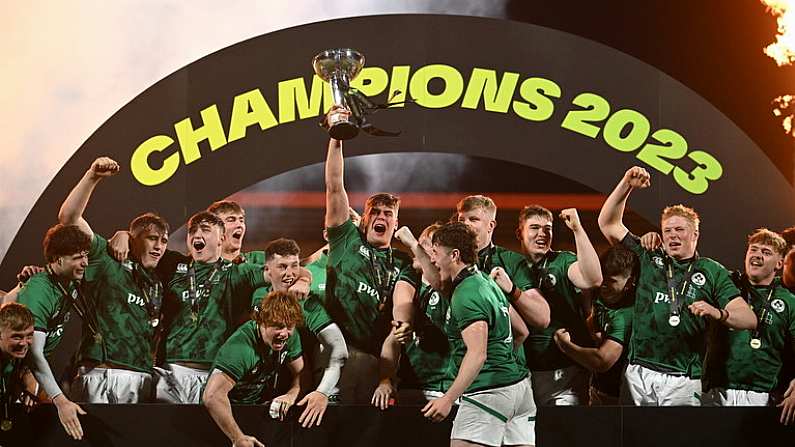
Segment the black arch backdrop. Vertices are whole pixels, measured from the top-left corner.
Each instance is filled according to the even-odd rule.
[[[793,211],[775,205],[791,202],[792,188],[753,142],[725,116],[682,84],[640,61],[598,43],[534,25],[485,18],[427,15],[385,15],[329,21],[283,30],[245,41],[200,59],[153,85],[107,120],[71,158],[41,196],[18,233],[0,267],[0,279],[10,283],[20,264],[40,262],[40,239],[70,187],[97,155],[109,155],[124,163],[123,172],[96,192],[88,215],[96,231],[108,233],[143,210],[156,210],[175,225],[211,202],[268,177],[324,160],[326,136],[316,128],[318,118],[329,103],[323,84],[313,78],[309,62],[314,54],[329,47],[354,47],[368,56],[367,68],[357,81],[361,90],[381,102],[411,96],[417,104],[376,114],[373,119],[381,128],[402,130],[397,138],[360,137],[346,144],[346,155],[411,152],[445,152],[510,161],[557,174],[607,194],[625,169],[637,163],[653,172],[653,187],[634,196],[630,206],[652,223],[666,203],[692,204],[703,216],[701,251],[716,258],[737,259],[743,250],[743,234],[761,224],[780,229],[793,221]],[[726,204],[744,203],[742,214]],[[533,190],[533,178],[528,178],[528,192]]]

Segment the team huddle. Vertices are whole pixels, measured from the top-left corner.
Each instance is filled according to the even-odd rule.
[[[780,405],[784,424],[795,420],[795,378],[783,375],[785,358],[792,353],[795,336],[795,251],[783,235],[761,228],[748,236],[744,272],[729,272],[719,263],[698,253],[699,215],[691,208],[676,204],[661,211],[660,233],[637,236],[624,226],[624,210],[631,192],[650,186],[650,175],[641,167],[628,170],[603,205],[597,224],[612,247],[599,256],[573,208],[562,210],[559,217],[573,234],[577,253],[552,250],[553,212],[536,204],[522,209],[516,231],[522,252],[509,251],[492,240],[498,206],[486,195],[462,197],[450,222],[432,223],[416,237],[408,227],[398,227],[399,197],[381,192],[366,201],[361,218],[350,206],[345,188],[342,141],[329,141],[325,170],[325,247],[304,258],[296,241],[280,237],[260,251],[243,251],[246,212],[234,201],[217,202],[187,220],[187,254],[167,250],[169,224],[153,212],[139,215],[109,240],[94,232],[83,216],[95,187],[121,169],[113,159],[97,158],[62,203],[57,224],[43,236],[45,266],[23,268],[20,284],[4,296],[0,316],[4,413],[0,429],[10,430],[9,401],[53,402],[66,432],[75,439],[83,438],[79,402],[202,404],[236,447],[264,444],[240,430],[230,404],[268,404],[271,417],[283,419],[291,407],[298,406],[302,426],[320,425],[329,402],[374,405],[382,410],[393,404],[418,405],[426,418],[442,422],[457,405],[450,445],[534,446],[537,405]],[[82,320],[82,335],[67,382],[54,376],[50,357],[63,338],[64,324],[75,314]],[[393,238],[401,242],[411,253],[392,249]]]

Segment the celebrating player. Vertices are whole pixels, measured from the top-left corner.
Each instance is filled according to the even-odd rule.
[[[207,208],[207,211],[216,214],[224,222],[225,228],[224,239],[222,245],[222,257],[235,263],[247,262],[261,265],[265,263],[264,254],[262,251],[254,251],[243,253],[242,248],[244,238],[246,231],[246,219],[245,211],[237,202],[226,200],[215,202]]]
[[[24,305],[17,303],[9,303],[0,307],[0,374],[2,386],[0,390],[0,418],[0,429],[5,432],[13,429],[13,420],[11,412],[12,405],[22,399],[24,386],[24,375],[26,370],[22,360],[27,356],[33,340],[34,332],[34,318],[31,312]]]
[[[701,379],[705,340],[706,319],[710,319],[734,329],[755,329],[757,325],[756,317],[732,282],[726,269],[714,260],[699,256],[696,251],[699,234],[699,217],[693,209],[680,205],[670,206],[664,209],[661,216],[662,250],[647,250],[641,247],[637,237],[629,232],[622,221],[627,198],[633,190],[650,186],[650,176],[644,168],[634,167],[626,172],[601,209],[598,221],[601,230],[611,244],[621,244],[638,254],[640,267],[633,317],[633,327],[624,386],[635,405],[699,405],[702,390]]]

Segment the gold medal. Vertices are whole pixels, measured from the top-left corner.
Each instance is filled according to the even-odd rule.
[[[749,343],[751,348],[754,349],[758,349],[760,348],[762,344],[760,339],[758,338],[752,338]]]
[[[157,327],[159,324],[159,318],[154,317],[149,320],[151,326],[153,327]]]
[[[1,430],[6,432],[11,430],[13,426],[12,420],[8,419],[4,419],[0,424],[0,428]]]
[[[669,318],[668,322],[670,326],[675,327],[679,325],[680,323],[680,317],[677,315],[671,315]]]
[[[198,314],[194,312],[192,312],[191,315],[191,319],[194,324],[196,324],[198,321]]]
[[[96,343],[100,344],[101,342],[102,344],[103,339],[102,335],[99,333],[95,333],[93,337]]]

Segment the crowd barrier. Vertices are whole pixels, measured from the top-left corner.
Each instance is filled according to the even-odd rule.
[[[778,421],[779,413],[777,408],[603,407],[542,407],[538,413],[536,433],[538,447],[584,446],[593,447],[641,446],[645,447],[716,446],[724,447],[759,445],[764,442],[779,446],[795,445],[795,428],[782,426]],[[203,407],[198,405],[182,405],[139,404],[135,405],[82,405],[89,414],[81,417],[86,436],[81,443],[68,439],[60,424],[54,406],[48,405],[39,407],[30,414],[16,417],[11,431],[0,433],[0,446],[95,446],[99,447],[214,446],[231,445]],[[235,417],[245,433],[255,436],[268,447],[401,446],[448,446],[453,414],[443,423],[432,423],[423,418],[418,407],[394,407],[382,412],[368,406],[349,406],[333,405],[328,408],[321,426],[305,429],[299,426],[294,412],[283,422],[271,420],[264,406],[233,406]]]

